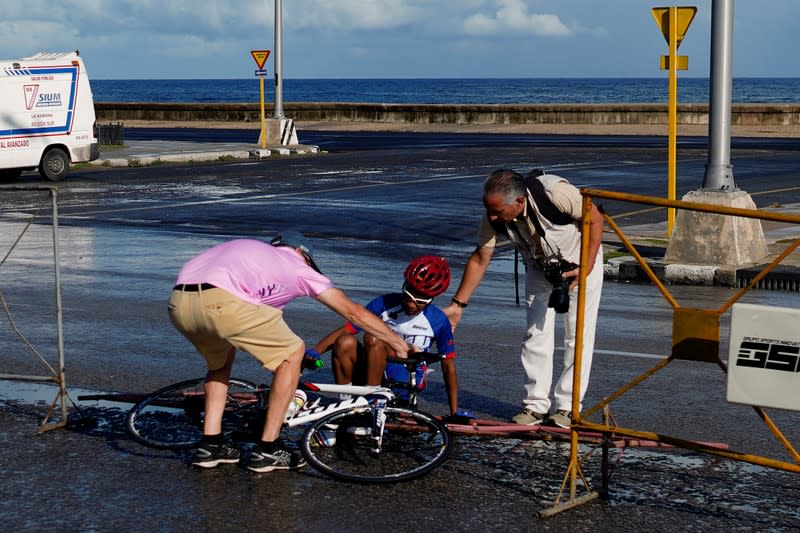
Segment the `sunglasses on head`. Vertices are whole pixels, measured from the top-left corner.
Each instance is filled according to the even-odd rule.
[[[421,306],[430,304],[434,298],[423,298],[416,296],[410,292],[404,283],[402,291],[404,294],[406,296],[413,301],[416,305]]]
[[[322,274],[321,271],[309,254],[301,248],[297,248],[297,249],[301,254],[303,257],[305,261],[312,269],[321,274]]]

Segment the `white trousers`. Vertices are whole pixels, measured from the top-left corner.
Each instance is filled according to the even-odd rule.
[[[549,397],[553,376],[553,363],[555,343],[555,321],[557,314],[548,305],[553,286],[546,280],[542,271],[528,267],[526,278],[527,331],[522,345],[521,360],[525,374],[523,406],[538,413],[550,413],[551,401]],[[593,355],[595,332],[603,280],[602,252],[598,252],[594,267],[587,280],[580,382],[580,401],[581,403],[588,387]],[[568,312],[563,314],[564,326],[564,349],[563,370],[554,389],[555,410],[571,411],[576,329],[578,287],[570,292],[570,304]]]

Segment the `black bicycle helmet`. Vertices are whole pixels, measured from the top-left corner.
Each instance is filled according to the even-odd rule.
[[[291,230],[287,230],[282,232],[272,239],[270,244],[274,246],[283,246],[295,248],[300,251],[308,264],[310,266],[316,271],[321,274],[321,271],[314,261],[312,255],[312,249],[308,240],[308,239],[299,232]]]

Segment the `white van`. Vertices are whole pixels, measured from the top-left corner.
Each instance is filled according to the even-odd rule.
[[[94,105],[88,75],[78,51],[65,53],[42,53],[16,60],[0,60],[0,163],[0,180],[12,180],[18,178],[23,170],[38,169],[41,175],[53,181],[63,179],[71,163],[87,162],[99,158],[99,152]]]

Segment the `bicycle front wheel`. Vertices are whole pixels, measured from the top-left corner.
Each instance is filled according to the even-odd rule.
[[[449,455],[452,441],[444,424],[427,414],[410,409],[391,407],[385,409],[386,420],[380,450],[375,450],[375,440],[372,435],[372,407],[365,406],[351,410],[334,413],[317,421],[306,430],[300,442],[301,451],[308,463],[321,472],[341,480],[368,483],[386,483],[414,479],[429,472],[444,462]]]
[[[127,430],[132,439],[146,446],[161,449],[188,449],[196,446],[202,437],[205,401],[204,378],[198,378],[170,385],[151,394],[133,406],[127,415]],[[266,392],[255,384],[244,380],[231,378],[229,382],[228,396],[223,419],[223,432],[228,436],[250,425],[255,425],[251,419],[263,414],[266,402]]]

